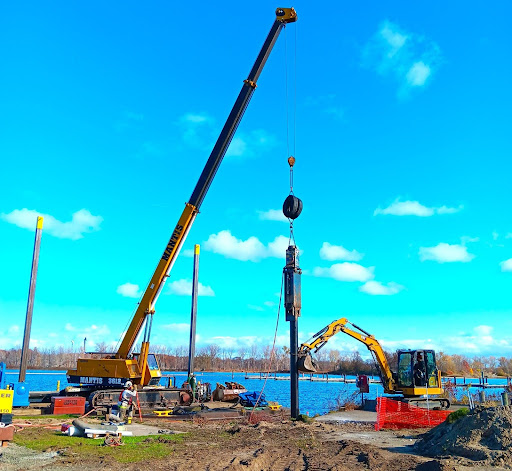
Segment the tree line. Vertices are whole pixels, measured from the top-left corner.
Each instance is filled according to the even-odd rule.
[[[260,346],[256,345],[234,349],[226,349],[214,344],[211,344],[197,349],[194,362],[196,371],[212,371],[285,372],[289,371],[289,348],[285,346],[272,350],[271,346]],[[443,375],[454,376],[478,377],[483,373],[488,376],[512,376],[512,359],[501,356],[479,356],[469,357],[457,354],[450,355],[440,352],[436,354],[437,364]],[[105,344],[98,344],[94,352],[86,353],[69,348],[60,347],[37,349],[30,349],[27,355],[27,367],[33,369],[75,369],[78,358],[101,358],[99,352],[107,353],[112,349]],[[315,356],[319,372],[334,374],[359,374],[378,375],[378,370],[373,359],[363,359],[358,351],[343,354],[337,350],[323,350],[318,351]],[[182,346],[175,347],[152,345],[149,350],[157,355],[161,370],[170,371],[182,371],[188,368],[188,347]],[[12,348],[8,350],[0,350],[0,359],[11,369],[19,368],[21,357],[21,348]],[[385,352],[392,369],[396,367],[397,362],[396,353]]]

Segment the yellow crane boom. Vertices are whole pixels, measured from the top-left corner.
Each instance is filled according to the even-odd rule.
[[[67,374],[69,383],[78,383],[87,385],[112,387],[121,385],[128,378],[136,384],[145,385],[152,380],[157,384],[161,375],[157,365],[150,368],[148,364],[149,340],[155,305],[203,201],[257,86],[256,83],[281,30],[288,24],[297,21],[297,14],[293,8],[276,8],[275,19],[268,35],[247,78],[243,82],[242,88],[225,123],[188,202],[167,244],[150,281],[143,295],[117,351],[111,356],[98,359],[88,358],[78,360],[76,370],[69,370]],[[144,325],[145,329],[140,354],[130,359],[130,354]]]

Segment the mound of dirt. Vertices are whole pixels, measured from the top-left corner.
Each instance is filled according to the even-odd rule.
[[[480,407],[452,423],[445,422],[429,431],[416,445],[417,451],[428,456],[440,457],[450,455],[459,456],[481,464],[507,467],[512,466],[512,408],[508,406],[501,406],[497,407]]]

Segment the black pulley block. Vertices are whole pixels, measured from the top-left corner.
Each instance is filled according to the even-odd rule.
[[[283,212],[286,217],[290,219],[296,219],[301,213],[303,205],[302,201],[294,195],[289,195],[285,200],[283,206]]]

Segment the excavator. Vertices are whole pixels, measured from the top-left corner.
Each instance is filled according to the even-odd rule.
[[[251,70],[243,85],[189,200],[186,205],[159,260],[152,277],[140,300],[129,326],[116,352],[101,355],[97,358],[78,358],[76,369],[67,371],[67,380],[72,386],[67,389],[66,394],[80,394],[89,398],[90,407],[100,407],[115,404],[123,386],[128,380],[136,386],[141,407],[180,405],[190,403],[193,399],[188,389],[172,387],[163,388],[159,386],[162,375],[155,355],[149,353],[149,342],[156,302],[176,260],[210,186],[257,86],[257,81],[272,49],[280,33],[285,26],[298,20],[296,12],[293,8],[277,8],[274,22]],[[133,353],[134,347],[143,328],[144,332],[140,353]]]
[[[443,394],[441,379],[441,373],[436,364],[434,350],[397,350],[398,362],[396,371],[392,371],[383,349],[374,336],[344,318],[332,322],[314,335],[309,341],[302,344],[298,349],[297,364],[298,370],[305,373],[313,373],[317,371],[318,367],[311,354],[317,352],[337,333],[342,332],[363,343],[371,353],[378,367],[379,374],[385,394],[396,395],[399,400],[415,404],[428,401],[432,404],[437,403],[441,409],[447,409],[451,406],[449,400],[438,396]]]

